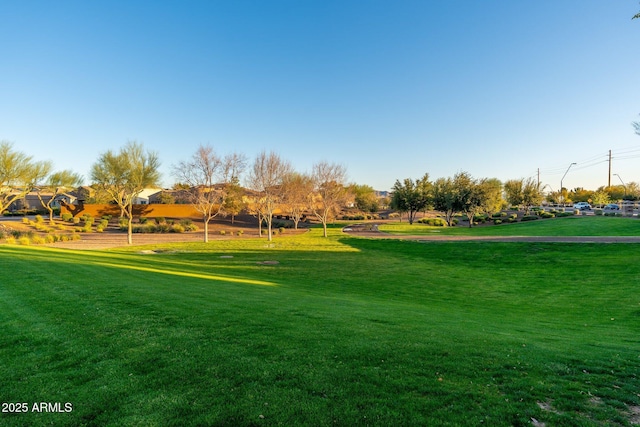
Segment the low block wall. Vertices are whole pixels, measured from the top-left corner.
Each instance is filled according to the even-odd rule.
[[[199,218],[203,216],[192,205],[184,204],[150,204],[148,205],[133,205],[133,215],[136,217],[154,217],[177,218]],[[109,204],[93,204],[71,205],[66,204],[61,207],[61,213],[71,213],[74,217],[88,214],[94,217],[99,217],[109,215],[117,218],[120,214],[120,209],[117,205]]]

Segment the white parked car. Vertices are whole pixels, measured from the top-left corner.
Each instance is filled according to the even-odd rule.
[[[586,202],[578,202],[573,205],[574,210],[575,209],[582,210],[591,210],[592,208],[590,204]]]

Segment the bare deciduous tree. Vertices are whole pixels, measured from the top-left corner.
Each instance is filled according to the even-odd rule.
[[[315,215],[321,222],[323,226],[323,236],[327,238],[327,221],[334,219],[339,210],[347,202],[349,193],[345,187],[346,175],[346,169],[343,165],[323,161],[314,164],[311,175],[314,186],[314,195],[311,207]]]
[[[211,220],[222,213],[229,193],[229,185],[238,178],[244,169],[246,162],[243,155],[233,153],[221,159],[210,146],[200,146],[189,161],[182,161],[173,167],[174,175],[182,182],[188,184],[189,188],[186,193],[188,199],[197,211],[202,214],[204,225],[204,242],[208,242],[208,227]]]
[[[159,168],[160,164],[158,156],[155,152],[144,152],[143,144],[131,141],[117,153],[110,150],[102,154],[91,170],[91,178],[93,182],[109,195],[111,199],[117,203],[128,220],[128,231],[127,238],[128,244],[132,244],[133,201],[145,188],[156,186],[160,178]]]
[[[298,225],[300,221],[309,207],[310,196],[313,192],[314,187],[313,182],[310,176],[293,172],[285,176],[283,183],[283,205],[291,217],[294,223],[294,228],[298,230]]]
[[[283,180],[292,170],[290,163],[284,160],[277,154],[273,152],[267,154],[264,150],[256,158],[250,171],[248,179],[249,186],[255,193],[256,203],[259,221],[263,218],[267,222],[268,240],[272,241],[272,229],[273,215],[283,197]]]

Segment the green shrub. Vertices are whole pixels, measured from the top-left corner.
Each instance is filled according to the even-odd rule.
[[[531,221],[539,219],[540,218],[536,215],[525,215],[527,216],[523,216],[521,220],[523,222],[527,221]]]
[[[73,216],[71,213],[66,212],[62,214],[61,215],[61,219],[66,222],[70,222],[72,220]]]
[[[556,212],[556,217],[563,217],[572,216],[575,214],[572,212],[558,212],[557,214]]]
[[[447,225],[445,220],[441,218],[423,218],[417,222],[425,224],[429,226],[439,227],[443,227]]]
[[[48,244],[56,242],[56,238],[55,235],[51,234],[49,234],[44,237],[45,244],[46,243]]]
[[[573,212],[574,215],[580,215],[581,213],[582,212],[578,209],[575,209]]]
[[[552,213],[550,212],[546,212],[542,211],[539,214],[539,216],[542,218],[553,218],[556,216]]]
[[[170,232],[170,228],[171,226],[165,222],[161,222],[163,223],[158,223],[158,225],[156,227],[156,232],[161,233],[166,233]]]
[[[73,233],[70,235],[70,239],[75,241],[76,240],[81,240],[81,236],[79,234]]]
[[[183,219],[178,223],[187,229],[186,228],[194,223],[192,221],[191,219]]]
[[[38,245],[43,244],[46,242],[44,237],[40,236],[34,236],[34,237],[31,241],[32,244],[34,244]]]
[[[73,217],[72,219],[72,223],[75,224],[79,224],[80,222],[80,218],[76,217]]]
[[[510,214],[508,217],[509,220],[517,220],[518,216],[517,214]]]
[[[30,222],[30,221],[27,217],[23,217],[22,219],[22,223],[25,224],[29,224]]]
[[[278,230],[280,234],[284,233],[285,229],[284,227],[279,227]]]
[[[180,224],[173,224],[172,226],[171,224],[170,232],[177,233],[184,233],[185,229],[185,227]]]
[[[163,217],[156,217],[155,220],[156,224],[161,225],[159,224],[164,224],[166,223],[166,219]]]
[[[244,230],[238,230],[237,233],[238,236],[242,236],[244,232],[242,231]]]
[[[16,244],[16,238],[12,237],[7,237],[6,239],[6,243],[9,244]]]
[[[40,215],[36,215],[35,218],[35,222],[38,224],[42,224],[44,221],[43,217]]]
[[[104,227],[100,225],[97,225],[95,231],[98,233],[103,233],[104,231]]]
[[[502,220],[500,219],[494,219],[493,221],[494,225],[498,225],[502,224]]]
[[[185,230],[190,232],[193,231],[198,231],[198,227],[194,224],[191,224],[187,226],[186,225]]]
[[[594,212],[595,215],[598,216],[602,216],[603,214],[603,210],[601,209],[595,209]]]
[[[139,217],[139,223],[142,224],[146,224],[148,222],[148,218],[146,217]]]
[[[219,231],[220,235],[226,235],[226,231],[225,230],[221,230]]]
[[[29,237],[23,236],[18,239],[18,241],[20,245],[24,245],[26,246],[31,244],[31,240]]]

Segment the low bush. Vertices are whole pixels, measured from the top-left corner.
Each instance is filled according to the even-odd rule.
[[[572,212],[559,212],[555,214],[557,218],[558,217],[563,217],[572,216],[575,214]]]
[[[42,215],[36,215],[35,217],[35,221],[37,224],[41,224],[44,223],[44,219],[43,219]]]
[[[9,244],[16,244],[16,239],[13,237],[7,237],[6,239],[6,243]]]
[[[34,236],[34,237],[31,241],[32,244],[37,244],[35,245],[43,244],[46,242],[44,237],[40,236]]]
[[[284,233],[285,229],[284,227],[279,227],[278,230],[280,234]]]
[[[603,214],[603,210],[601,209],[595,209],[594,212],[595,215],[598,216],[602,216]]]
[[[61,214],[61,219],[66,222],[70,222],[74,216],[70,213],[64,212],[66,213]]]
[[[226,235],[226,231],[225,230],[221,230],[219,231],[220,235]]]
[[[29,224],[30,222],[30,221],[27,217],[23,217],[22,219],[22,223],[25,224]]]
[[[166,224],[167,221],[166,220],[164,217],[156,217],[155,220],[156,224],[160,225],[162,224]]]
[[[531,221],[539,219],[540,218],[536,215],[525,215],[527,216],[523,216],[521,220],[522,222]]]
[[[80,218],[78,217],[73,217],[72,219],[72,223],[75,224],[79,224],[80,222]]]
[[[502,224],[502,220],[500,219],[494,219],[493,221],[494,225],[498,225]]]
[[[422,218],[417,222],[422,223],[430,226],[439,227],[444,227],[447,225],[445,220],[441,218]]]
[[[185,227],[180,224],[175,224],[171,225],[170,231],[174,233],[184,233],[185,231]]]
[[[237,233],[238,236],[242,236],[244,232],[242,231],[244,230],[238,230]]]
[[[555,216],[555,214],[548,212],[540,211],[539,214],[540,218],[554,218]]]
[[[31,244],[31,240],[29,237],[23,236],[18,239],[18,243],[21,245],[29,245]]]
[[[509,220],[517,220],[518,216],[517,214],[510,214],[508,217]]]

